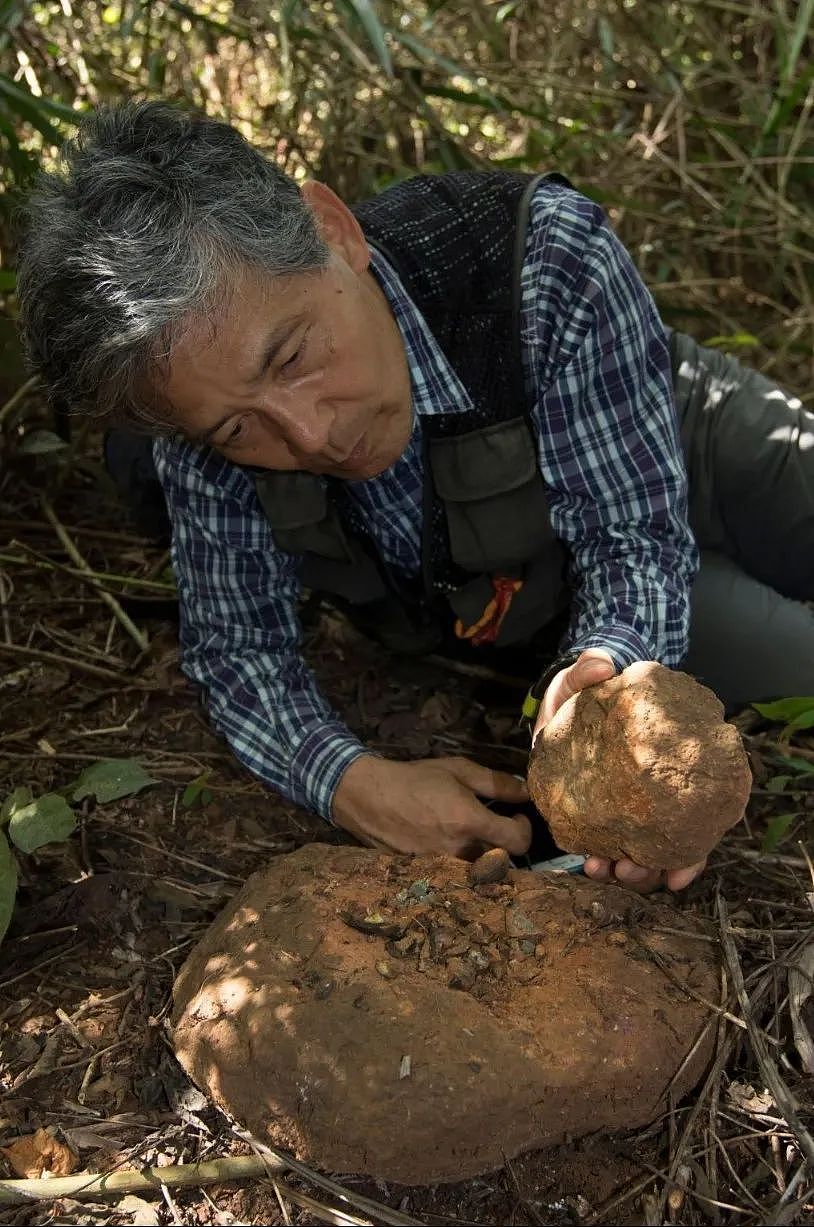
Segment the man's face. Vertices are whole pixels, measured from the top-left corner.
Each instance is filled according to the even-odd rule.
[[[354,218],[328,189],[313,183],[307,196],[332,253],[328,267],[318,272],[273,278],[247,273],[239,277],[215,322],[193,320],[173,350],[168,377],[158,391],[173,406],[173,418],[188,438],[211,445],[233,462],[276,470],[304,470],[356,481],[375,476],[393,464],[405,448],[413,428],[410,383],[402,337],[386,300],[368,269],[368,248]]]

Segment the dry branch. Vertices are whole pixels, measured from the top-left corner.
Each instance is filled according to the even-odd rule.
[[[41,506],[44,514],[53,527],[65,551],[80,570],[88,574],[88,581],[94,588],[123,628],[136,644],[141,652],[146,652],[150,643],[144,632],[137,628],[116,598],[97,581],[91,577],[92,572],[90,567],[59,520],[48,499],[44,497]]]
[[[66,1197],[74,1199],[111,1196],[126,1193],[152,1192],[160,1194],[161,1186],[170,1187],[197,1186],[213,1182],[240,1180],[265,1176],[271,1171],[284,1171],[288,1164],[279,1156],[229,1156],[206,1162],[128,1170],[99,1174],[85,1172],[66,1177],[0,1180],[0,1205],[17,1205]]]

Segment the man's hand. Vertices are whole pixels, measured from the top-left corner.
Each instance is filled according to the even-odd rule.
[[[531,826],[524,814],[508,817],[495,814],[479,801],[477,795],[520,805],[529,799],[525,782],[505,773],[486,768],[462,757],[446,757],[403,763],[366,755],[352,763],[343,775],[334,795],[333,816],[336,823],[367,845],[391,851],[416,854],[443,853],[461,857],[476,856],[487,847],[503,847],[512,855],[523,855],[531,843]]]
[[[572,665],[556,674],[544,694],[533,733],[532,742],[565,701],[586,687],[607,680],[615,675],[616,670],[610,655],[601,649],[586,649]],[[699,875],[705,866],[706,860],[685,868],[671,870],[666,872],[641,866],[626,857],[616,862],[596,856],[588,856],[583,867],[584,873],[593,880],[604,883],[616,880],[625,886],[644,893],[654,889],[663,883],[672,891],[682,890]]]

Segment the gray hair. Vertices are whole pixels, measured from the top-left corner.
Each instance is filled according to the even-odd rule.
[[[72,410],[85,410],[162,432],[173,428],[155,390],[156,374],[166,373],[174,342],[192,318],[215,319],[235,277],[246,269],[276,276],[318,270],[326,265],[329,253],[296,183],[226,123],[182,112],[164,104],[147,102],[102,109],[82,121],[77,137],[63,144],[58,170],[40,175],[25,210],[26,231],[20,247],[17,284],[23,337],[31,367],[40,374],[55,401]]]

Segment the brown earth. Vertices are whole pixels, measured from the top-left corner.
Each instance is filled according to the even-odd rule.
[[[661,869],[682,868],[704,860],[726,832],[743,817],[751,791],[751,772],[741,737],[734,725],[724,722],[724,707],[713,693],[688,675],[652,662],[639,662],[608,681],[582,691],[564,704],[536,739],[529,764],[528,779],[532,800],[547,820],[559,848],[618,860],[626,856],[641,865]]]
[[[710,942],[696,940],[703,927],[689,916],[620,889],[560,876],[513,870],[504,884],[469,885],[465,863],[446,857],[395,858],[364,849],[310,845],[254,874],[188,958],[175,986],[174,1043],[178,1059],[197,1084],[254,1133],[322,1167],[418,1184],[457,1180],[500,1167],[508,1157],[601,1129],[636,1127],[656,1117],[669,1087],[679,1097],[696,1084],[715,1039],[709,1009],[698,1000],[717,997],[718,965]],[[701,1034],[691,1060],[682,1065]]]

